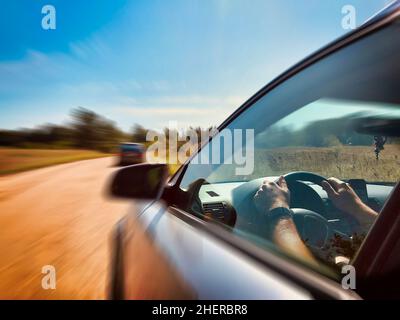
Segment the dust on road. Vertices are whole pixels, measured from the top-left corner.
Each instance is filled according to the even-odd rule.
[[[113,167],[114,158],[104,158],[66,164],[0,178],[0,299],[105,299],[106,281],[109,258],[109,235],[113,226],[127,211],[131,203],[124,201],[111,200],[104,195],[104,190],[111,173],[118,168]],[[44,290],[41,285],[43,275],[41,272],[44,265],[53,265],[56,269],[56,290]]]

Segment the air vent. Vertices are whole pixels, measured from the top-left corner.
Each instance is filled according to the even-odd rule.
[[[212,197],[217,197],[220,195],[216,193],[217,192],[211,191],[207,191],[206,193]]]
[[[206,218],[215,221],[217,221],[226,225],[233,228],[236,222],[236,216],[237,218],[236,212],[232,206],[227,202],[216,202],[212,203],[203,203],[203,212]]]
[[[218,202],[216,203],[207,203],[203,204],[203,208],[204,214],[208,214],[212,216],[215,219],[221,220],[224,219],[226,207],[224,203],[222,202]]]

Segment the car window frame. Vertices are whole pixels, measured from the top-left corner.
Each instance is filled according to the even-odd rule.
[[[400,242],[400,204],[398,200],[400,197],[400,182],[398,182],[392,191],[378,217],[369,231],[361,246],[352,262],[352,264],[357,272],[358,292],[364,296],[371,299],[382,298],[375,295],[382,290],[384,286],[386,297],[398,299],[400,295],[398,291],[400,279],[400,275],[396,274],[395,270],[391,270],[387,267],[395,265],[400,266],[400,257],[394,253]]]

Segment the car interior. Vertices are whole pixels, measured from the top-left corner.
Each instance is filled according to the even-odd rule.
[[[338,236],[349,242],[355,233],[352,227],[356,225],[356,221],[349,221],[350,217],[345,216],[342,212],[333,206],[326,193],[321,186],[321,182],[327,179],[311,172],[294,172],[284,175],[291,192],[291,201],[290,206],[294,213],[294,219],[297,228],[303,240],[312,250],[320,255],[325,255],[327,249]],[[211,220],[220,222],[233,228],[233,232],[237,230],[244,230],[248,232],[256,233],[259,226],[256,218],[253,198],[257,190],[265,179],[275,180],[279,177],[264,177],[246,182],[216,183],[214,184],[204,183],[199,190],[199,201],[202,212],[197,213]],[[393,183],[383,184],[371,183],[364,180],[350,180],[346,180],[364,200],[366,204],[379,212],[393,188]]]
[[[346,261],[351,261],[369,230],[362,230],[356,219],[335,207],[322,187],[322,182],[333,176],[350,185],[362,201],[379,214],[396,183],[400,152],[398,121],[400,115],[396,106],[368,105],[345,101],[328,101],[324,99],[312,103],[283,118],[273,125],[256,132],[254,152],[255,164],[254,172],[250,175],[239,177],[234,174],[234,164],[208,165],[200,164],[197,171],[204,175],[182,188],[192,195],[189,211],[205,220],[215,222],[242,236],[244,234],[265,238],[260,230],[264,229],[259,220],[255,210],[254,196],[265,180],[276,181],[282,175],[286,180],[290,193],[290,207],[294,215],[294,222],[301,238],[314,255],[325,264],[338,270],[339,265],[337,257],[344,257]],[[320,119],[316,114],[316,109],[328,106],[335,106],[334,118],[327,118],[325,113],[320,113]],[[292,120],[301,118],[305,125],[297,125],[293,131],[287,131],[287,126],[293,127]],[[273,146],[265,141],[266,137],[274,137]],[[312,115],[312,119],[307,119],[307,115]],[[243,152],[243,148],[236,152]]]

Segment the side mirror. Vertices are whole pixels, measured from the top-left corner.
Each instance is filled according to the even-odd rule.
[[[160,196],[168,177],[168,166],[165,164],[139,164],[137,165],[133,165],[119,170],[112,179],[110,190],[112,196],[121,198],[142,199],[154,199]]]

